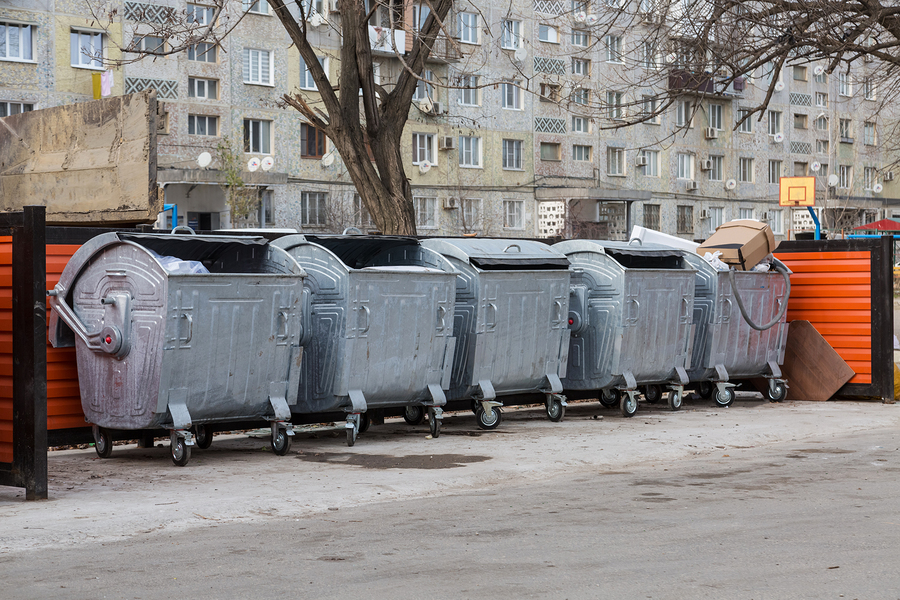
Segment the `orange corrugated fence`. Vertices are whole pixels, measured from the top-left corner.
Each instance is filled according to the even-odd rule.
[[[1,236],[0,241],[0,462],[9,463],[13,462],[13,404],[12,381],[13,367],[12,344],[12,240],[11,236]]]

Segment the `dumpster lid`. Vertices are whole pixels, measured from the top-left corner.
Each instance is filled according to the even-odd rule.
[[[202,235],[156,234],[144,234],[118,233],[118,238],[123,241],[129,241],[150,249],[163,256],[176,256],[180,258],[199,261],[214,260],[231,248],[243,246],[265,246],[269,244],[267,238],[255,236],[224,236]]]
[[[327,235],[304,234],[287,236],[276,240],[273,244],[287,250],[305,243],[312,243],[322,246],[331,252],[350,268],[357,269],[367,267],[372,259],[388,250],[395,247],[408,246],[420,246],[419,240],[413,237],[402,236],[360,235]]]
[[[582,252],[606,255],[627,269],[693,269],[687,265],[684,250],[659,244],[644,244],[602,240],[571,240],[555,244],[553,248],[568,255]]]
[[[613,242],[603,242],[604,251],[609,254],[615,254],[627,256],[639,256],[659,258],[683,257],[685,252],[680,249],[653,243],[643,245],[612,241]]]
[[[510,239],[431,238],[422,241],[423,246],[483,269],[508,269],[512,268],[529,269],[568,269],[570,262],[566,256],[552,249],[549,245],[535,241]]]

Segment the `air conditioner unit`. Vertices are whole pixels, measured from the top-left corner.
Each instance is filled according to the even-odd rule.
[[[646,157],[642,155],[638,155],[636,158],[635,163],[637,167],[642,167],[647,166],[648,162],[647,157]]]
[[[432,109],[431,113],[434,115],[440,115],[444,113],[444,108],[442,103],[440,102],[433,102],[432,105]]]
[[[873,56],[869,54],[866,54],[863,56],[864,62],[869,63],[874,61],[874,57]]]
[[[718,138],[718,130],[712,127],[709,127],[705,129],[705,138],[709,140]]]
[[[443,209],[459,209],[459,197],[448,197],[443,200]]]
[[[445,150],[450,150],[456,148],[456,144],[457,138],[454,136],[442,136],[439,141],[439,148]]]
[[[712,159],[704,159],[700,161],[700,169],[704,171],[708,171],[712,169],[713,165],[713,163]]]
[[[340,9],[339,0],[330,0],[329,3],[329,8],[330,12],[336,13],[340,13]]]
[[[893,181],[894,177],[894,172],[892,171],[888,171],[884,173],[883,178],[884,181]]]
[[[653,12],[647,12],[642,15],[643,22],[650,25],[654,25],[660,23],[659,15]]]
[[[687,190],[690,191],[694,191],[698,190],[700,184],[696,181],[691,181],[687,183]]]
[[[700,211],[700,219],[706,219],[710,218],[710,215],[708,210],[704,209]]]

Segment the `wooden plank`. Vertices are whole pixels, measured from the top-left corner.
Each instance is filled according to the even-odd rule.
[[[790,323],[784,363],[782,370],[789,383],[788,399],[797,400],[826,401],[833,397],[838,390],[854,376],[854,372],[808,321],[794,321]]]

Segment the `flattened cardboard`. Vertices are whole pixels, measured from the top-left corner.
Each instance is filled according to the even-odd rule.
[[[789,385],[787,399],[794,400],[826,401],[832,398],[836,392],[856,374],[838,354],[809,321],[797,321],[790,322],[784,362],[782,371]]]
[[[727,264],[739,270],[750,270],[770,253],[774,251],[778,245],[770,228],[767,224],[754,220],[736,220],[725,223],[717,228],[715,233],[696,250],[702,256],[707,252],[714,253],[718,251],[722,253],[721,260]]]

